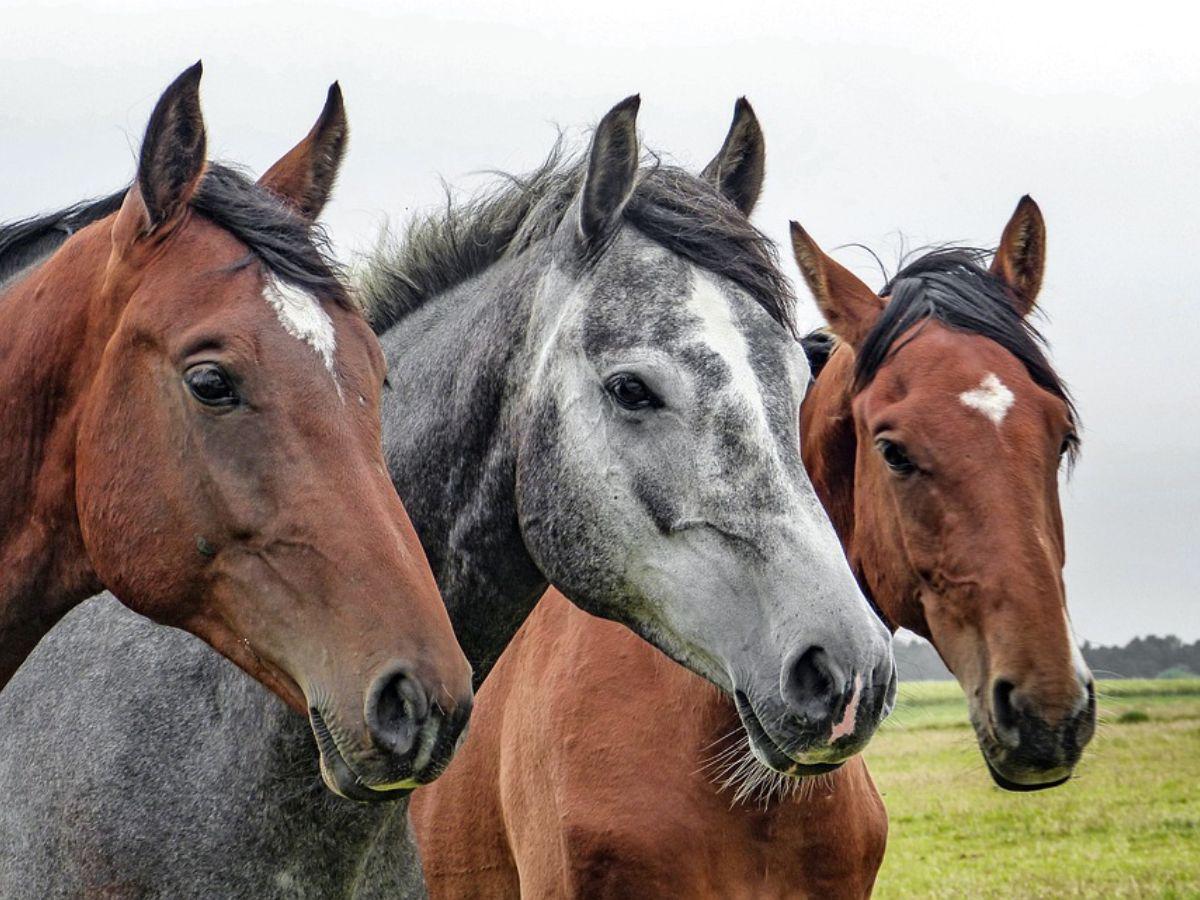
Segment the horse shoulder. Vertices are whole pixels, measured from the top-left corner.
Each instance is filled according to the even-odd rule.
[[[556,620],[537,622],[538,628],[554,625],[561,633],[553,676],[540,682],[522,678],[523,685],[539,685],[526,700],[531,708],[543,703],[545,752],[538,763],[514,757],[509,763],[520,770],[529,790],[541,794],[543,813],[526,818],[512,842],[522,874],[522,889],[532,896],[609,897],[644,896],[706,896],[708,861],[688,851],[697,837],[692,800],[698,789],[710,792],[708,783],[697,784],[701,757],[693,751],[711,741],[708,722],[722,698],[710,685],[676,664],[626,628],[579,611],[560,596],[547,595],[538,611],[550,606]],[[637,740],[636,735],[664,734],[684,755],[664,757],[662,742]]]

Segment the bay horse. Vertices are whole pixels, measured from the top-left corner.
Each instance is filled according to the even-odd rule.
[[[393,797],[439,774],[454,747],[472,702],[470,675],[414,530],[384,471],[378,412],[385,360],[368,325],[353,304],[312,223],[332,188],[348,132],[340,92],[335,84],[315,128],[255,184],[231,167],[206,162],[198,62],[167,87],[151,114],[132,187],[104,200],[0,229],[0,447],[0,688],[40,640],[71,607],[107,588],[133,611],[197,635],[309,719],[320,750],[320,770],[330,790],[365,800]]]
[[[996,783],[1009,790],[1034,790],[1066,781],[1095,728],[1094,684],[1070,635],[1062,583],[1063,535],[1057,488],[1060,462],[1074,453],[1078,442],[1075,410],[1028,320],[1043,274],[1045,228],[1037,205],[1025,197],[1008,224],[989,271],[976,251],[945,248],[906,264],[878,297],[793,224],[795,258],[835,337],[819,333],[809,339],[817,378],[801,410],[803,456],[860,581],[890,626],[911,628],[933,642],[964,688],[985,760]],[[816,780],[790,781],[764,771],[746,751],[735,710],[725,697],[633,636],[581,612],[552,590],[541,600],[479,693],[480,715],[446,780],[415,795],[410,808],[432,897],[868,897],[887,846],[887,813],[861,757]]]
[[[385,457],[393,480],[421,537],[460,640],[480,680],[552,580],[587,608],[630,627],[732,694],[765,764],[792,771],[823,771],[861,747],[895,699],[890,637],[861,594],[802,465],[794,429],[809,378],[807,361],[791,330],[791,294],[770,242],[750,224],[736,198],[757,197],[762,177],[757,132],[743,115],[705,178],[660,162],[642,163],[636,131],[637,98],[629,98],[603,117],[583,157],[554,152],[539,170],[422,219],[370,261],[360,289],[385,350],[392,388],[383,399]],[[0,765],[0,844],[17,848],[0,857],[0,893],[35,886],[69,894],[102,888],[229,896],[420,896],[424,888],[409,838],[406,806],[359,808],[313,793],[302,774],[308,748],[298,723],[231,668],[165,634],[147,635],[114,604],[100,601],[62,623],[21,673],[23,697],[52,685],[66,704],[77,694],[68,669],[88,646],[90,691],[103,690],[107,701],[87,707],[87,753],[63,738],[80,726],[50,710],[0,701],[0,760],[17,745],[37,753],[46,777]],[[163,723],[160,713],[199,693],[216,699],[190,708],[188,725]]]

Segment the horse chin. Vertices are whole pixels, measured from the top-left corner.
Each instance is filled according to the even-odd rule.
[[[746,696],[740,691],[735,691],[735,702],[744,729],[748,737],[749,745],[752,754],[762,765],[775,772],[789,777],[800,778],[824,774],[835,770],[842,765],[844,761],[828,762],[807,762],[798,760],[787,754],[767,731]]]
[[[1021,762],[1019,755],[1005,750],[987,726],[982,724],[983,716],[972,709],[971,718],[980,751],[990,775],[997,786],[1009,792],[1032,792],[1060,786],[1070,779],[1073,773],[1073,766],[1063,765],[1050,768]]]
[[[408,795],[418,786],[416,782],[409,780],[387,785],[373,786],[365,784],[349,765],[338,748],[320,712],[315,707],[310,710],[310,723],[318,745],[320,774],[325,785],[331,792],[347,800],[368,803],[396,800]]]
[[[331,761],[323,753],[320,758],[320,770],[323,782],[330,791],[344,799],[366,803],[384,802],[399,799],[411,793],[415,786],[409,787],[376,788],[363,785],[358,777],[349,768],[339,754]]]
[[[1012,792],[1030,792],[1044,790],[1062,785],[1070,779],[1072,772],[1068,769],[1059,769],[1043,772],[1023,771],[1019,773],[1010,773],[1015,777],[1011,778],[1001,773],[985,753],[984,757],[989,773],[996,784],[1003,789]]]

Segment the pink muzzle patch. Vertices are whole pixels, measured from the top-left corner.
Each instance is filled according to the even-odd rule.
[[[854,732],[856,723],[856,714],[861,694],[861,675],[855,675],[853,694],[846,706],[845,711],[840,721],[832,727],[830,743],[832,743]]]

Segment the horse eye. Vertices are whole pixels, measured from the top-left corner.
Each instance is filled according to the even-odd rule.
[[[917,468],[908,456],[903,447],[887,439],[877,439],[876,446],[888,467],[898,474],[905,475],[913,473]]]
[[[229,377],[220,366],[212,363],[202,363],[191,367],[185,372],[184,380],[193,396],[200,402],[210,407],[231,407],[239,404],[239,397]]]
[[[626,409],[637,410],[662,406],[661,402],[647,386],[638,377],[625,373],[618,373],[609,377],[605,384],[606,388],[618,404]]]
[[[1060,447],[1060,457],[1066,456],[1078,441],[1078,437],[1073,432],[1065,437]]]

